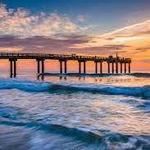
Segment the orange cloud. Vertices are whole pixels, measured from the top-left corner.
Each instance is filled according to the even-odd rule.
[[[121,28],[111,32],[100,35],[95,35],[91,37],[87,43],[75,44],[71,47],[73,48],[82,49],[91,49],[92,52],[93,50],[92,48],[94,47],[99,54],[103,54],[107,55],[117,53],[115,52],[119,52],[119,54],[123,56],[127,56],[132,58],[135,64],[136,68],[139,68],[140,64],[142,64],[147,67],[141,67],[142,69],[150,71],[150,67],[149,63],[150,63],[148,60],[150,60],[150,20],[146,20],[146,21],[136,24]],[[110,48],[106,45],[111,45],[111,50]],[[123,45],[124,46],[119,46],[119,45]]]
[[[119,29],[116,30],[108,33],[106,33],[102,35],[96,35],[90,38],[90,39],[87,43],[81,44],[76,44],[72,46],[75,48],[83,48],[98,47],[96,48],[102,47],[106,47],[106,45],[114,45],[114,49],[116,45],[125,45],[128,47],[121,47],[122,49],[123,50],[129,53],[134,54],[132,53],[137,53],[138,49],[142,49],[142,47],[144,51],[145,47],[149,46],[150,42],[150,20],[147,20],[147,21],[129,26]],[[146,53],[148,52],[149,54],[149,49]],[[108,52],[109,54],[109,49]],[[114,52],[116,52],[115,50]]]
[[[3,52],[15,52],[22,51],[23,48],[21,47],[16,47],[18,46],[14,47],[0,47],[0,51]]]

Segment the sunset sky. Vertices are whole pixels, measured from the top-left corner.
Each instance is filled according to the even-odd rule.
[[[0,51],[18,52],[37,52],[60,53],[72,53],[96,55],[115,55],[117,52],[119,56],[132,57],[133,63],[133,71],[139,71],[150,72],[150,0],[1,0],[0,11]]]

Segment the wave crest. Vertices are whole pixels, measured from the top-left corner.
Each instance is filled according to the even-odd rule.
[[[14,80],[7,79],[9,80],[4,79],[6,80],[0,80],[0,90],[7,89],[18,89],[23,91],[32,92],[71,92],[87,92],[104,94],[119,95],[133,96],[145,98],[150,98],[150,85],[148,85],[140,87],[124,87],[120,86],[104,85],[85,84],[57,84],[49,82],[28,81],[17,80],[13,79]]]
[[[30,128],[36,130],[36,133],[38,130],[42,131],[46,131],[47,133],[60,135],[63,136],[70,138],[72,138],[75,140],[79,140],[88,144],[94,144],[95,146],[95,148],[101,147],[103,149],[110,149],[114,148],[119,150],[120,148],[125,150],[126,149],[148,148],[150,145],[149,139],[150,137],[145,135],[134,136],[132,135],[126,135],[119,133],[114,133],[110,131],[100,130],[99,129],[99,134],[88,130],[84,130],[77,128],[71,128],[66,126],[55,124],[44,124],[36,122],[21,122],[5,121],[1,121],[1,125],[13,126],[17,127],[21,127]]]

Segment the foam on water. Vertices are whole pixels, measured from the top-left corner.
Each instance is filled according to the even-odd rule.
[[[0,79],[0,88],[1,90],[6,89],[15,89],[31,92],[45,92],[49,90],[49,84],[47,83],[42,82],[30,81],[25,80],[9,79]]]
[[[25,91],[30,92],[58,92],[58,90],[61,94],[61,91],[69,92],[91,92],[103,94],[122,95],[131,96],[135,96],[145,98],[150,98],[150,85],[146,85],[141,87],[126,87],[109,85],[100,84],[102,85],[88,84],[72,84],[64,83],[56,84],[51,82],[47,82],[29,81],[25,80],[7,79],[0,79],[0,88],[1,90],[6,89],[16,89]]]
[[[60,138],[61,136],[61,141],[65,142],[63,143],[65,144],[66,142],[62,140],[65,140],[67,137],[67,139],[74,140],[74,143],[80,141],[80,145],[79,148],[82,149],[81,147],[84,145],[84,149],[88,149],[89,145],[96,145],[91,148],[94,149],[98,149],[100,148],[104,150],[111,149],[113,149],[112,148],[117,150],[122,149],[124,150],[129,149],[146,149],[150,147],[149,136],[142,135],[138,136],[129,135],[125,135],[118,133],[113,133],[109,131],[102,130],[100,131],[99,129],[99,133],[95,133],[91,131],[86,130],[82,130],[78,128],[72,128],[65,126],[64,126],[57,124],[44,124],[36,122],[29,122],[9,121],[1,121],[1,125],[9,126],[20,127],[23,129],[30,129],[34,130],[34,133],[33,131],[31,132],[33,135],[36,130],[36,133],[40,134],[39,130],[40,131],[45,132],[50,134],[51,136],[54,135],[52,140],[58,141],[60,145],[59,137]],[[41,147],[42,146],[44,146],[44,142],[43,145],[40,145],[41,144],[35,142],[36,146],[36,149],[40,149]],[[53,148],[61,149],[61,146],[55,145],[53,145]],[[47,147],[48,149],[51,148],[52,148],[50,143]],[[68,144],[67,148],[67,149],[71,149],[70,148]],[[35,146],[33,142],[31,147]],[[39,145],[40,147],[37,147],[37,143]],[[45,139],[42,140],[45,140],[47,139],[45,135]],[[69,145],[69,141],[67,141],[67,142]],[[38,141],[39,143],[39,138]]]

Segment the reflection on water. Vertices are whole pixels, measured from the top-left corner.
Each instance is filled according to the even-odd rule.
[[[69,77],[69,76],[51,77],[46,76],[44,77],[45,81],[61,82],[59,81],[61,80],[63,81],[68,80],[69,84],[70,82],[72,83],[76,83],[80,82],[84,83],[99,84],[104,84],[120,86],[124,86],[128,87],[130,86],[137,87],[146,85],[150,83],[150,78],[139,77],[124,75],[126,76],[116,76],[100,77],[81,77],[83,76],[79,77]]]

